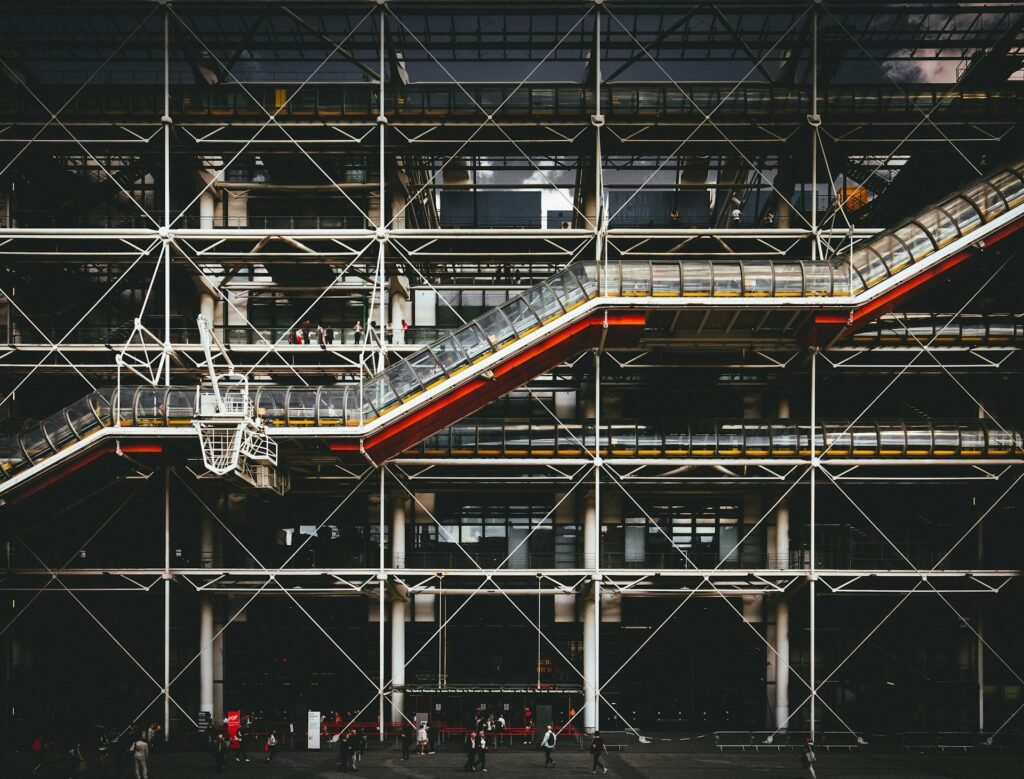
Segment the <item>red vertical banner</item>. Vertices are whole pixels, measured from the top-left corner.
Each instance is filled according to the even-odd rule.
[[[227,726],[227,734],[231,749],[236,749],[240,748],[238,733],[240,726],[240,711],[229,711],[227,714],[228,725]]]

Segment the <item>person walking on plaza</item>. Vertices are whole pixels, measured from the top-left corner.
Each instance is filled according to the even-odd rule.
[[[473,766],[475,771],[478,764],[482,772],[487,772],[486,763],[486,757],[488,745],[484,730],[479,730],[476,736],[475,749],[476,760]]]
[[[134,772],[136,779],[148,779],[148,766],[149,746],[144,737],[144,734],[140,732],[138,736],[129,749],[133,759]]]
[[[475,771],[476,751],[476,733],[471,730],[467,732],[465,739],[465,748],[467,759],[464,767],[464,771]]]
[[[351,764],[353,772],[358,770],[358,763],[362,760],[367,744],[366,736],[357,730],[352,730],[352,759]]]
[[[814,766],[816,760],[816,756],[813,750],[813,742],[810,736],[806,737],[804,752],[803,750],[800,757],[801,763],[805,770],[805,774],[812,779],[816,779],[816,774]]]
[[[545,768],[554,766],[555,764],[552,755],[556,745],[557,737],[551,725],[548,725],[541,742],[541,746],[545,753]]]
[[[415,743],[416,737],[415,729],[412,724],[407,722],[403,727],[401,736],[402,760],[409,760],[412,745]]]
[[[340,768],[341,772],[347,773],[350,769],[352,757],[352,751],[353,745],[350,739],[350,733],[342,733],[339,739],[339,748]]]
[[[238,762],[243,761],[248,763],[250,760],[247,753],[245,742],[245,738],[246,734],[240,726],[231,740],[238,745],[237,746],[238,754],[235,755],[235,761]],[[234,745],[229,743],[229,747]]]
[[[272,762],[276,753],[278,741],[276,734],[276,730],[272,730],[270,734],[269,734],[265,743],[265,750],[267,754],[267,761],[268,763]]]
[[[220,732],[217,736],[213,743],[215,772],[220,773],[224,771],[227,754],[230,746],[229,740],[225,738],[224,732]]]
[[[593,737],[590,749],[593,758],[592,769],[592,773],[596,773],[598,768],[601,768],[606,775],[608,769],[601,761],[601,757],[607,755],[607,747],[598,731],[595,731]]]

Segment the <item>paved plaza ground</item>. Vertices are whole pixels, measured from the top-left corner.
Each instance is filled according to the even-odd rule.
[[[1023,755],[1006,752],[955,753],[947,752],[913,752],[867,748],[854,754],[820,752],[817,773],[823,779],[852,779],[862,777],[874,779],[976,779],[998,779],[1024,776]],[[657,743],[647,746],[638,746],[610,755],[608,776],[624,779],[651,779],[753,777],[764,779],[790,779],[804,776],[796,753],[720,753],[706,745],[684,747]],[[215,774],[211,757],[195,751],[154,755],[150,762],[151,779],[203,779],[216,776],[232,776],[238,779],[292,779],[300,777],[341,777],[334,753],[281,752],[271,765],[260,754],[247,764],[230,761],[225,774]],[[356,775],[368,778],[433,779],[461,776],[464,757],[453,743],[435,754],[403,761],[397,748],[370,749]],[[544,770],[542,752],[523,746],[489,753],[487,777],[511,779],[590,775],[590,756],[571,744],[556,751],[556,767]],[[0,765],[0,778],[11,779],[29,776],[28,755],[7,755]],[[53,779],[71,777],[70,765],[55,754],[36,776]],[[93,768],[84,777],[128,777],[127,771],[103,772]]]

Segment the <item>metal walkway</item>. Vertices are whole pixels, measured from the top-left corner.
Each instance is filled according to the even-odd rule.
[[[993,172],[903,224],[855,247],[847,256],[828,262],[777,260],[696,261],[638,260],[576,263],[443,338],[391,366],[365,383],[333,388],[263,388],[253,397],[256,414],[272,428],[282,414],[293,432],[320,436],[330,426],[335,450],[362,453],[376,463],[386,461],[585,349],[631,346],[640,340],[648,312],[661,308],[804,309],[814,312],[811,340],[832,340],[891,309],[904,295],[1024,226],[1024,165],[1023,161]],[[202,388],[100,390],[0,446],[0,469],[8,478],[0,487],[1,492],[83,446],[87,437],[106,427],[122,436],[130,428],[161,436],[177,426],[190,435],[204,405]]]

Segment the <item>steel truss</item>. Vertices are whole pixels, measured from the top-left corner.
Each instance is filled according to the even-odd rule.
[[[244,376],[364,376],[414,347],[386,343],[385,295],[397,270],[438,292],[437,266],[490,270],[512,258],[542,276],[578,258],[728,256],[831,258],[877,230],[853,225],[833,172],[824,194],[821,175],[835,146],[856,144],[882,154],[860,185],[886,187],[915,144],[942,145],[974,168],[975,146],[996,147],[1013,121],[962,123],[945,111],[963,88],[955,84],[922,109],[886,69],[885,94],[906,98],[899,128],[830,119],[827,88],[819,86],[819,48],[840,47],[865,66],[904,58],[903,50],[930,40],[939,60],[994,46],[993,29],[977,14],[947,30],[931,29],[937,9],[929,5],[916,30],[889,32],[873,22],[884,4],[791,2],[755,33],[737,33],[750,9],[727,1],[710,7],[649,3],[663,22],[652,30],[631,2],[560,5],[555,34],[538,35],[523,58],[533,66],[521,81],[503,85],[503,102],[485,105],[437,53],[448,43],[431,36],[419,13],[392,2],[363,7],[356,23],[342,26],[329,4],[307,4],[330,28],[320,41],[327,54],[269,110],[215,33],[196,24],[210,5],[181,0],[152,9],[63,105],[51,105],[27,79],[19,83],[44,118],[0,125],[0,144],[17,149],[0,176],[34,143],[73,149],[132,207],[132,227],[16,227],[0,222],[0,256],[13,265],[50,262],[110,273],[109,284],[77,323],[62,335],[48,333],[6,288],[0,292],[34,330],[28,340],[0,349],[0,368],[19,378],[4,403],[35,373],[75,373],[87,384],[116,372],[116,356],[135,360],[157,385],[201,372],[201,347],[172,327],[174,273],[196,280],[253,339],[230,347]],[[440,568],[406,567],[400,556],[365,567],[301,567],[295,560],[313,536],[301,541],[282,565],[264,564],[182,470],[163,464],[163,566],[132,568],[49,565],[21,538],[37,565],[0,570],[0,591],[32,595],[0,629],[0,637],[44,594],[69,596],[128,657],[158,691],[149,705],[162,704],[165,736],[170,734],[172,706],[196,724],[171,691],[257,597],[287,599],[361,676],[372,693],[352,721],[377,704],[381,739],[388,719],[407,718],[399,697],[418,688],[404,682],[404,671],[476,596],[502,598],[577,675],[585,701],[577,715],[591,731],[602,723],[601,707],[634,729],[604,692],[692,598],[721,600],[756,635],[782,676],[796,678],[807,690],[802,703],[775,720],[776,734],[806,708],[811,735],[820,727],[822,707],[847,730],[854,731],[820,693],[823,687],[910,596],[935,596],[978,639],[979,657],[987,653],[1024,681],[949,597],[1003,594],[1020,570],[940,567],[1020,482],[1022,459],[907,460],[818,456],[786,458],[610,458],[581,441],[578,458],[399,458],[378,468],[346,465],[316,477],[345,492],[316,529],[324,528],[353,495],[377,488],[379,535],[400,519],[385,512],[411,501],[441,533],[445,528],[416,491],[443,482],[529,481],[565,491],[539,528],[569,496],[584,506],[582,565],[550,569],[511,567],[512,557],[537,527],[497,566],[484,566],[458,539],[452,542],[466,564]],[[780,523],[777,513],[798,487],[808,495],[810,554],[805,568],[778,559],[763,567],[697,566],[650,512],[642,486],[691,484],[770,485],[784,492],[733,547],[734,553],[757,528]],[[686,147],[723,150],[740,163],[732,191],[766,190],[794,215],[791,225],[628,228],[611,224],[619,212],[601,202],[607,192],[627,187],[631,197],[659,189]],[[462,156],[502,154],[564,200],[572,224],[565,229],[407,227],[419,197],[434,197],[451,165]],[[191,224],[187,210],[214,193],[224,197],[255,189],[217,179],[245,153],[292,150],[315,171],[313,187],[350,206],[359,228],[281,228]],[[1009,484],[933,568],[919,569],[845,488],[882,479],[907,483],[959,479]],[[784,370],[792,360],[809,363],[810,425],[819,426],[817,368],[823,359],[836,369],[886,370],[894,376],[850,424],[849,432],[904,374],[926,370],[945,375],[988,420],[1005,430],[961,377],[966,371],[1011,368],[1017,345],[940,346],[941,327],[925,340],[905,326],[906,342],[896,347],[840,343],[829,349],[765,348],[759,365]],[[78,122],[63,115],[123,48],[132,58],[162,47],[162,114],[153,121]],[[172,119],[171,30],[202,50],[236,92],[260,109],[245,121]],[[785,61],[798,34],[812,48],[803,117],[785,129],[724,118],[735,96],[772,63]],[[816,553],[819,493],[836,490],[904,561],[898,569],[821,568]],[[360,291],[378,303],[380,330],[374,340],[312,353],[287,344],[287,336],[325,295]],[[592,79],[579,118],[542,125],[501,115],[502,106],[535,82],[544,63],[591,58]],[[266,336],[238,307],[233,292],[261,288],[276,268],[301,262],[326,266],[332,281],[304,289],[317,295],[280,335]],[[903,596],[844,660],[822,677],[816,664],[818,603],[842,594]],[[160,672],[142,666],[80,595],[162,593],[164,658]],[[680,556],[679,568],[635,569],[601,565],[602,505],[630,501]],[[672,32],[696,33],[685,20],[705,12],[719,20],[707,29],[708,61],[727,59],[725,49],[746,53],[745,73],[711,105],[699,102],[668,60]],[[444,74],[444,88],[471,107],[459,120],[403,120],[384,111],[399,97],[398,83],[384,76],[394,49]],[[205,522],[244,551],[258,567],[172,566],[172,484],[199,508]],[[292,118],[300,94],[340,60],[358,67],[370,80],[361,85],[380,113],[328,125]],[[71,340],[80,324],[136,271],[145,272],[147,293],[138,315],[158,317],[143,343],[93,344]],[[666,599],[672,609],[617,670],[601,665],[601,612],[608,597]],[[379,666],[372,674],[312,615],[307,598],[354,597],[377,603]],[[637,64],[658,69],[661,95],[679,98],[691,117],[686,121],[617,120],[601,94],[623,89],[614,77]],[[170,658],[173,595],[179,591],[207,598],[237,596],[223,625],[204,634],[197,652],[175,669]],[[744,617],[744,597],[782,605],[808,599],[810,668],[806,678],[789,663],[789,637],[770,639]],[[584,664],[578,669],[520,603],[524,597],[570,596],[582,603]],[[415,651],[398,653],[384,626],[402,623],[407,595],[457,595],[465,598]],[[111,169],[108,147],[160,146],[161,213],[145,207]],[[172,153],[179,133],[211,160],[212,175],[179,213],[171,212]],[[589,399],[598,430],[609,423],[601,399],[610,366],[644,369],[647,354],[599,352],[578,359],[593,378]],[[779,149],[795,149],[811,170],[809,219],[780,184]],[[331,169],[323,150],[364,152],[377,181],[343,182]],[[427,175],[405,192],[393,182],[399,155],[432,157]],[[607,180],[627,157],[644,177],[628,187]],[[676,334],[676,319],[660,347],[703,341],[702,332]],[[1005,266],[1004,262],[944,324],[953,323]],[[528,386],[532,398],[561,430],[575,434]],[[990,3],[1007,25],[1018,11],[1013,3]],[[292,44],[268,35],[261,45],[306,48],[302,31]],[[478,30],[477,48],[496,51],[499,41]],[[821,193],[840,204],[829,213],[818,213]],[[873,20],[854,35],[850,27],[861,11]],[[83,544],[84,550],[120,511],[122,503]],[[141,433],[126,429],[105,435],[126,440]],[[564,177],[573,167],[581,170],[578,187]],[[983,698],[978,707],[978,730],[986,728]],[[390,678],[383,665],[390,645],[393,665]],[[389,221],[384,203],[400,200]],[[896,466],[918,470],[893,476]]]

